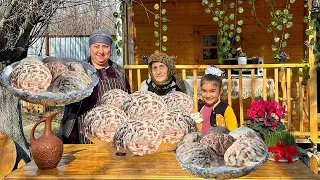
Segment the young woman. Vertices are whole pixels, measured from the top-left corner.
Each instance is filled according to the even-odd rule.
[[[204,75],[201,80],[201,92],[202,98],[206,103],[200,111],[203,119],[202,126],[202,133],[207,133],[208,129],[212,126],[225,126],[228,130],[232,131],[238,127],[237,120],[233,110],[231,106],[224,102],[220,101],[220,96],[222,92],[222,77],[221,79],[222,72],[220,69],[210,66],[206,70]]]

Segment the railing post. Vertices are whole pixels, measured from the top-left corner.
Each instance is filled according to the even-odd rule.
[[[318,132],[317,113],[317,75],[315,62],[315,58],[312,50],[309,47],[309,53],[308,51],[309,57],[309,65],[310,69],[309,70],[310,78],[308,83],[309,89],[308,87],[309,101],[309,110],[310,128],[310,137],[312,141],[317,142],[318,140]],[[312,34],[314,35],[309,36],[309,43],[314,36],[314,41],[316,42],[317,33],[316,31]],[[309,29],[313,28],[314,24],[314,20],[313,20],[309,22]],[[308,0],[308,5],[312,5],[312,0]],[[308,6],[311,7],[313,7],[312,6]]]

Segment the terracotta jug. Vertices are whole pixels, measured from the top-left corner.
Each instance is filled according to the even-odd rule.
[[[44,117],[37,122],[32,129],[30,136],[31,148],[32,155],[36,165],[37,165],[39,169],[49,169],[57,167],[58,164],[62,156],[63,152],[63,142],[59,138],[54,135],[51,129],[51,124],[52,118],[58,114],[57,112],[53,112],[53,113]],[[34,132],[37,126],[44,121],[45,123],[45,127],[43,135],[39,138],[35,140],[34,133]]]

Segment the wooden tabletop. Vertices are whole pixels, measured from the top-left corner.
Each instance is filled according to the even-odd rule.
[[[110,158],[107,150],[92,144],[93,145],[64,145],[64,154],[57,168],[48,170],[39,170],[33,161],[29,163],[21,168],[16,170],[5,177],[5,179],[39,179],[43,180],[78,179],[197,179],[196,177],[183,170],[180,165],[176,160],[173,152],[161,153],[149,155],[141,157],[135,156],[125,160],[114,160]],[[312,172],[308,167],[298,160],[292,163],[278,163],[270,161],[265,162],[259,169],[240,179],[266,179],[273,180],[282,179],[303,179],[307,180],[316,179],[320,179],[317,175]]]

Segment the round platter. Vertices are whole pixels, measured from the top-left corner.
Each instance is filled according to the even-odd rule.
[[[9,77],[13,69],[19,62],[16,62],[10,65],[6,66],[2,72],[1,76],[1,80],[3,84],[3,85],[9,92],[15,96],[16,96],[25,101],[36,104],[40,104],[50,106],[63,105],[70,104],[76,102],[78,102],[83,99],[87,97],[92,93],[93,89],[97,84],[98,82],[98,78],[96,74],[96,70],[93,66],[86,62],[70,59],[66,59],[66,61],[71,62],[76,62],[81,64],[84,68],[89,77],[92,79],[92,82],[87,88],[70,93],[66,94],[62,93],[54,93],[50,91],[50,86],[47,91],[39,93],[33,94],[17,89],[13,87],[9,84]]]
[[[224,160],[219,161],[219,167],[207,168],[203,168],[196,166],[192,164],[186,164],[180,160],[180,159],[175,152],[175,156],[178,161],[183,169],[193,175],[205,178],[218,179],[227,179],[236,178],[247,175],[258,168],[266,161],[268,157],[268,153],[266,149],[265,157],[260,161],[251,163],[249,166],[243,167],[229,167],[224,164]],[[182,145],[182,143],[181,143],[177,145],[179,146],[178,147]]]

